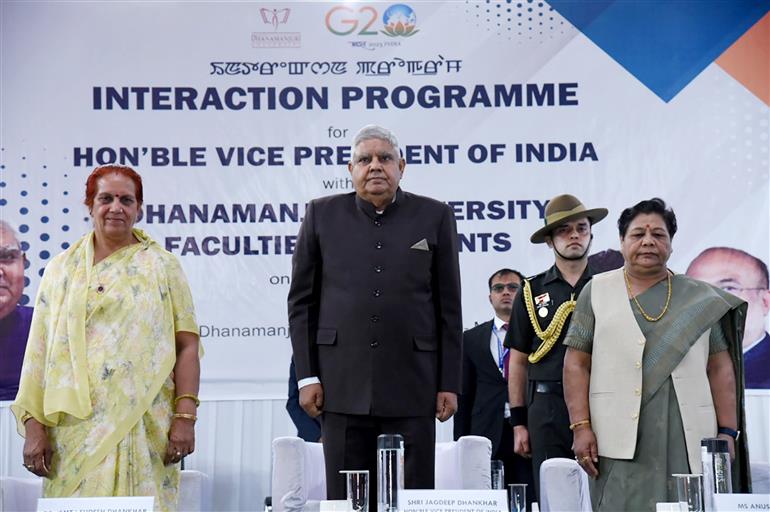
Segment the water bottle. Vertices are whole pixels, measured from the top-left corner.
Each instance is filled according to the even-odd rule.
[[[377,440],[378,481],[377,492],[377,512],[394,512],[398,510],[398,491],[404,488],[404,441],[402,436],[398,434],[381,434]]]
[[[732,493],[731,463],[728,444],[727,440],[716,438],[706,438],[701,440],[701,449],[703,477],[705,511],[714,511],[714,503],[713,494],[719,494]]]

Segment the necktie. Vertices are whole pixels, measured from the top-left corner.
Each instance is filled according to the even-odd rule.
[[[509,380],[508,379],[508,371],[509,373],[508,364],[510,352],[509,348],[504,348],[503,357],[503,376],[505,381]],[[504,323],[501,327],[501,331],[504,338],[509,325],[508,323]]]

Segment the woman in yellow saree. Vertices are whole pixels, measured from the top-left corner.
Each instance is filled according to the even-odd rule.
[[[25,437],[24,466],[33,473],[44,477],[44,497],[87,496],[156,496],[156,510],[176,510],[179,481],[179,461],[194,450],[196,410],[200,368],[198,332],[190,290],[178,260],[134,226],[142,203],[141,177],[129,167],[110,165],[96,168],[86,181],[86,203],[93,219],[95,229],[49,262],[39,288],[17,397],[12,406],[20,433]]]

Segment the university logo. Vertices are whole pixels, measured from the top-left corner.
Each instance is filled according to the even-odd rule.
[[[290,13],[290,9],[286,8],[282,9],[276,9],[260,8],[261,17],[264,23],[273,26],[275,32],[277,30],[279,25],[287,23]]]
[[[292,10],[288,8],[260,8],[259,11],[261,22],[272,27],[272,32],[252,32],[251,37],[252,48],[297,48],[301,47],[301,32],[278,32],[279,26],[287,24]]]

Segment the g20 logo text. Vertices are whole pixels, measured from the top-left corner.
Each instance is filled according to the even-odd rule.
[[[393,4],[382,15],[382,30],[378,30],[375,26],[379,17],[378,11],[374,7],[366,5],[359,7],[344,5],[338,5],[329,10],[325,17],[326,28],[334,34],[344,36],[352,34],[360,36],[372,36],[380,33],[390,37],[410,37],[420,31],[416,29],[416,14],[412,8],[404,4]]]

